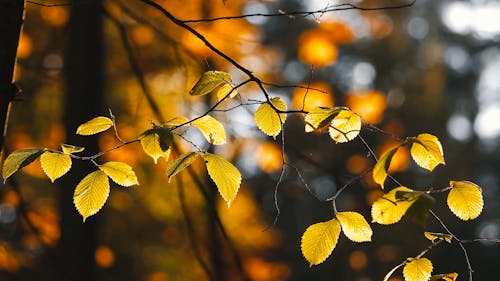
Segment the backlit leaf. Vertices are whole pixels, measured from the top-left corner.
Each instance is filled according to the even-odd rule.
[[[419,135],[415,138],[407,138],[412,144],[410,152],[415,162],[421,167],[431,171],[439,164],[445,164],[444,156],[443,151],[441,144],[436,136],[425,133]]]
[[[301,250],[303,255],[310,264],[310,266],[320,264],[330,256],[337,243],[341,230],[341,225],[337,219],[333,219],[328,221],[314,224],[309,226],[303,234],[301,240]]]
[[[452,235],[443,233],[428,232],[424,232],[424,236],[429,240],[432,242],[434,242],[437,240],[442,240],[448,242],[446,243],[451,243],[452,239]]]
[[[405,217],[406,217],[412,221],[424,226],[426,222],[430,212],[431,208],[435,202],[434,198],[426,193],[421,191],[396,191],[396,201],[401,202],[405,201],[407,202],[411,202],[411,206],[407,210],[405,213]]]
[[[456,281],[456,280],[458,277],[458,273],[455,272],[453,273],[442,274],[431,276],[430,281],[436,281],[440,280],[449,281]]]
[[[374,167],[373,172],[373,178],[376,183],[380,185],[381,185],[382,189],[384,189],[384,184],[387,177],[388,171],[392,158],[395,154],[396,153],[399,146],[397,146],[385,152],[378,160]]]
[[[169,183],[172,178],[173,177],[189,166],[195,161],[199,154],[198,152],[190,152],[181,155],[177,158],[168,164],[166,172],[168,177]]]
[[[371,241],[372,231],[371,227],[369,225],[362,215],[356,212],[340,212],[336,214],[336,217],[340,223],[342,230],[346,237],[355,242],[364,242]]]
[[[447,199],[447,203],[451,211],[458,217],[463,220],[470,220],[474,219],[478,217],[482,211],[483,207],[483,202],[482,191],[480,187],[475,184],[471,182],[465,181],[450,181],[450,185],[452,188],[449,193]]]
[[[311,132],[315,130],[325,126],[329,124],[334,117],[338,114],[340,110],[338,108],[334,108],[316,107],[309,112],[305,117],[306,126],[305,127],[305,132]]]
[[[190,123],[186,123],[190,120],[187,118],[182,116],[178,116],[178,117],[173,118],[169,120],[165,123],[166,126],[170,128],[171,127],[178,126],[184,124],[186,124],[183,126],[190,126]]]
[[[372,218],[372,222],[376,222],[385,225],[397,223],[404,215],[413,202],[409,201],[398,201],[396,198],[396,192],[401,191],[413,191],[410,189],[402,186],[391,190],[380,198],[376,200],[372,206],[371,212]]]
[[[222,197],[227,203],[229,208],[231,203],[235,198],[241,183],[241,175],[238,169],[232,164],[226,160],[214,154],[207,153],[202,155],[202,156],[206,162],[208,174],[217,186],[218,190]]]
[[[215,94],[217,98],[217,101],[220,101],[225,98],[227,100],[232,98],[238,94],[238,92],[231,83],[224,83],[214,90]],[[227,98],[225,97],[228,96]]]
[[[206,71],[201,77],[198,81],[190,91],[190,95],[205,95],[210,93],[216,89],[216,88],[224,83],[227,83],[231,81],[231,75],[228,73],[220,71]]]
[[[4,178],[4,182],[9,177],[20,169],[28,165],[41,155],[44,151],[43,149],[35,148],[30,148],[24,149],[13,151],[5,160],[3,164],[2,173],[2,177]]]
[[[120,185],[128,187],[128,186],[137,185],[139,184],[136,175],[131,166],[127,164],[122,162],[111,161],[105,163],[99,167],[102,171],[116,183]]]
[[[57,178],[62,176],[67,173],[70,169],[72,165],[72,161],[69,155],[57,152],[46,151],[42,154],[40,158],[41,166],[46,175],[50,178],[53,183]]]
[[[361,129],[361,119],[358,115],[353,112],[349,110],[341,110],[335,117],[331,122],[329,130],[330,137],[338,143],[342,143],[350,141],[354,139],[359,133]]]
[[[170,147],[173,140],[173,136],[171,132],[167,129],[156,125],[153,129],[149,129],[139,136],[140,143],[145,153],[152,157],[156,165],[158,158],[163,157],[168,161],[170,153]]]
[[[432,270],[433,270],[433,266],[430,260],[426,258],[421,258],[417,259],[409,258],[406,264],[403,269],[403,273],[405,281],[427,281],[430,279]]]
[[[222,124],[214,118],[208,115],[206,115],[192,122],[192,124],[200,130],[208,142],[215,145],[221,145],[226,143],[226,137],[224,128]]]
[[[90,216],[96,214],[102,207],[106,201],[109,195],[110,189],[108,178],[106,174],[102,170],[98,170],[89,174],[83,178],[77,186],[74,193],[73,200],[75,206],[78,211],[82,216],[84,221]]]
[[[101,117],[96,117],[80,125],[77,129],[76,134],[83,135],[91,135],[99,133],[105,131],[111,127],[112,125],[113,127],[113,122],[110,118],[99,116]]]
[[[284,123],[286,119],[286,114],[282,113],[278,114],[268,103],[262,103],[258,108],[254,115],[254,120],[257,125],[261,131],[270,136],[275,137],[281,132],[281,128]],[[276,97],[271,99],[271,103],[278,109],[284,111],[288,108],[285,103],[280,97]]]
[[[66,154],[78,153],[84,151],[85,149],[84,147],[80,147],[67,144],[62,144],[61,147],[63,152]]]

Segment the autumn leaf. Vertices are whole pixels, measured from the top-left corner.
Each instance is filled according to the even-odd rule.
[[[267,103],[262,103],[258,108],[254,115],[254,120],[260,130],[266,134],[275,138],[281,131],[282,123],[283,125],[286,119],[286,114],[282,113],[278,114],[271,105]],[[288,108],[285,103],[280,97],[276,97],[271,99],[271,103],[278,109],[284,111]]]
[[[387,177],[388,172],[392,158],[395,154],[400,146],[397,146],[385,152],[378,160],[374,167],[373,172],[373,178],[376,183],[380,185],[381,185],[382,189],[384,189],[384,184]]]
[[[358,115],[353,112],[349,110],[342,110],[332,119],[329,130],[330,137],[338,143],[344,143],[353,140],[359,133],[361,129],[361,119]]]
[[[155,126],[154,128],[146,131],[139,136],[139,139],[144,152],[148,155],[153,158],[155,165],[157,162],[158,158],[164,157],[167,162],[170,154],[170,147],[173,141],[173,136],[171,132],[167,129],[159,126]]]
[[[226,137],[224,128],[222,124],[214,118],[208,115],[206,115],[192,122],[192,124],[200,130],[207,141],[212,144],[217,145],[221,145],[226,143]]]
[[[226,100],[235,97],[238,93],[238,92],[231,83],[224,83],[215,89],[214,91],[217,98],[217,101],[220,101],[226,98]]]
[[[190,94],[196,96],[209,94],[213,91],[218,87],[224,83],[227,83],[231,81],[231,75],[228,73],[220,71],[208,71],[203,74],[194,86],[190,91]]]
[[[441,274],[436,275],[432,276],[431,275],[430,281],[436,281],[440,280],[449,281],[456,281],[456,280],[458,277],[458,273],[454,272],[453,273]]]
[[[46,175],[50,178],[53,183],[57,178],[62,176],[67,173],[70,169],[72,165],[72,161],[69,155],[58,152],[47,151],[42,154],[40,158],[41,166]]]
[[[328,125],[331,121],[340,111],[340,109],[336,108],[316,107],[306,114],[305,119],[306,124],[305,128],[305,132],[310,132]]]
[[[484,204],[482,194],[482,189],[474,183],[466,181],[450,181],[450,186],[452,187],[448,195],[447,199],[447,203],[451,211],[458,217],[463,220],[470,220],[474,219],[478,217],[482,211]]]
[[[167,121],[164,125],[168,127],[169,128],[180,125],[185,124],[185,126],[189,126],[191,124],[186,122],[189,122],[189,120],[188,118],[181,116],[177,116],[179,117],[175,117]]]
[[[303,255],[310,264],[310,266],[320,264],[330,256],[337,243],[341,230],[341,225],[337,219],[333,219],[328,221],[314,224],[308,227],[301,237],[301,250]]]
[[[408,138],[407,140],[412,144],[410,151],[412,157],[417,164],[423,168],[432,171],[438,164],[445,164],[444,156],[443,151],[441,144],[436,136],[425,133],[419,135],[415,138]]]
[[[173,177],[189,166],[195,161],[199,154],[198,152],[191,152],[180,155],[179,157],[172,161],[168,164],[166,172],[168,177],[169,182],[171,181],[172,177]]]
[[[74,193],[73,200],[75,206],[78,211],[82,216],[84,221],[90,216],[96,214],[102,207],[106,201],[109,195],[110,189],[108,178],[106,174],[102,170],[98,170],[89,174],[83,178],[77,186]]]
[[[376,222],[385,225],[397,223],[404,215],[413,202],[409,201],[398,201],[396,198],[396,193],[399,191],[413,191],[410,189],[402,186],[391,190],[380,198],[376,200],[372,206],[371,212],[372,216],[372,222]]]
[[[68,154],[78,153],[84,151],[85,149],[84,147],[80,147],[67,144],[63,144],[62,143],[61,148],[63,152],[63,153]]]
[[[336,217],[340,223],[343,232],[351,241],[358,242],[364,242],[371,241],[372,231],[371,227],[369,225],[362,215],[356,212],[340,212],[336,214]]]
[[[241,182],[241,175],[238,169],[232,164],[226,160],[214,154],[206,153],[202,155],[202,156],[206,162],[208,174],[217,186],[219,192],[230,208],[231,203],[234,199],[239,189]]]
[[[439,240],[446,241],[447,243],[451,243],[452,239],[452,235],[443,233],[428,232],[424,232],[424,236],[429,240],[432,242],[436,242],[434,241]]]
[[[403,273],[405,281],[427,281],[430,279],[433,268],[431,261],[426,258],[419,258],[417,259],[409,258],[403,269]]]
[[[138,180],[131,166],[127,164],[122,162],[111,161],[105,163],[98,168],[103,171],[110,178],[116,183],[126,187],[134,185],[139,185]]]
[[[77,129],[76,134],[83,135],[92,135],[105,131],[111,127],[113,126],[113,122],[110,118],[106,117],[99,116],[92,119],[80,125]]]
[[[27,149],[17,150],[11,153],[5,160],[3,164],[2,173],[2,177],[4,178],[4,182],[13,174],[24,167],[28,165],[38,158],[45,150],[37,148],[29,148]]]

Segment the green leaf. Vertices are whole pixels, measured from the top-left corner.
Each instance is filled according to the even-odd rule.
[[[212,144],[217,145],[221,145],[226,143],[226,137],[224,128],[222,124],[214,118],[208,115],[206,115],[192,122],[192,125],[198,128],[202,133],[206,140]]]
[[[314,224],[308,227],[302,236],[301,241],[301,250],[303,255],[310,264],[311,266],[319,264],[326,260],[331,254],[337,243],[341,230],[341,225],[337,219],[333,219],[328,221]]]
[[[310,132],[328,125],[331,121],[342,109],[336,108],[317,107],[313,109],[307,114],[306,113],[305,120],[306,124],[305,129],[306,132]]]
[[[373,178],[376,183],[380,185],[381,185],[382,189],[384,189],[384,184],[387,177],[387,176],[391,161],[397,150],[400,146],[397,146],[385,152],[378,160],[373,170]]]
[[[426,258],[419,258],[417,259],[409,258],[403,269],[403,273],[405,281],[427,281],[430,279],[433,268],[431,261]]]
[[[83,151],[86,149],[83,147],[79,147],[67,144],[62,144],[61,146],[63,153],[67,154],[78,153]]]
[[[441,164],[445,164],[444,156],[443,151],[441,144],[436,136],[425,133],[420,134],[416,137],[406,139],[412,144],[410,152],[414,160],[418,165],[427,170],[432,171],[437,165]]]
[[[371,212],[372,216],[372,222],[376,222],[385,225],[397,223],[404,215],[413,202],[412,201],[396,200],[396,192],[401,191],[413,191],[410,189],[402,186],[391,190],[380,198],[376,200],[372,206]]]
[[[459,218],[463,220],[471,220],[477,218],[481,213],[484,205],[482,193],[482,189],[474,183],[466,181],[450,181],[450,185],[452,188],[449,193],[447,199],[447,203],[451,211]]]
[[[235,198],[240,186],[241,182],[241,175],[238,169],[232,164],[219,156],[207,153],[202,155],[202,156],[206,162],[208,174],[217,186],[218,190],[222,197],[227,203],[229,208],[231,203]]]
[[[424,236],[429,240],[432,242],[434,242],[437,240],[442,240],[448,242],[446,243],[451,243],[452,239],[452,235],[443,233],[428,232],[424,232]]]
[[[156,165],[158,158],[163,157],[168,161],[170,153],[170,147],[173,141],[173,136],[170,130],[160,126],[154,126],[154,128],[146,131],[139,136],[140,143],[143,149],[146,154],[153,158]]]
[[[38,158],[45,150],[37,148],[31,148],[27,149],[17,150],[13,152],[5,159],[2,170],[2,177],[4,178],[4,182],[13,174],[24,167],[28,165]]]
[[[271,105],[267,103],[262,103],[258,108],[254,115],[254,120],[260,130],[266,134],[275,138],[281,131],[282,126],[286,119],[286,114],[282,113],[278,114]],[[284,111],[288,108],[285,103],[280,97],[276,97],[271,99],[271,103],[278,109]]]
[[[102,171],[116,183],[126,187],[139,184],[137,177],[131,166],[127,164],[122,162],[111,161],[105,163],[99,167]]]
[[[344,143],[353,140],[359,133],[361,129],[361,118],[355,113],[349,110],[342,110],[332,119],[329,130],[330,137],[338,143]]]
[[[396,201],[399,202],[405,201],[407,202],[411,202],[411,205],[404,214],[409,219],[421,225],[425,225],[425,223],[429,215],[431,208],[436,200],[431,196],[423,192],[419,191],[396,191]]]
[[[181,155],[173,161],[168,164],[166,172],[168,177],[169,182],[171,181],[172,177],[173,177],[189,166],[195,161],[199,154],[198,152],[190,152]]]
[[[108,178],[106,174],[102,170],[98,170],[89,174],[83,178],[77,186],[74,193],[73,200],[75,206],[78,211],[82,216],[84,222],[88,217],[97,213],[102,207],[106,201],[109,195],[110,189]]]
[[[190,94],[195,96],[208,94],[215,90],[218,87],[224,83],[230,83],[232,76],[228,73],[220,71],[206,71],[201,77],[198,81],[190,91]]]
[[[83,135],[92,135],[105,131],[111,127],[113,126],[113,122],[110,118],[99,116],[101,117],[96,117],[80,125],[77,129],[76,134]]]
[[[58,152],[47,151],[42,154],[40,158],[41,166],[46,175],[50,178],[53,183],[57,178],[62,176],[67,173],[70,169],[72,165],[72,161],[69,155]]]
[[[355,242],[364,242],[371,241],[372,231],[371,227],[369,225],[362,215],[356,212],[337,212],[336,217],[340,223],[343,231],[347,238]]]

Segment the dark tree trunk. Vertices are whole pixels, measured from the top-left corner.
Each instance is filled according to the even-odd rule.
[[[72,6],[69,24],[69,32],[67,50],[65,55],[67,82],[64,120],[66,127],[67,143],[85,147],[88,153],[96,153],[98,149],[97,138],[76,136],[75,132],[78,125],[95,117],[103,114],[103,40],[101,4],[100,0],[85,1],[85,5],[76,5]],[[87,174],[96,169],[88,162],[74,161],[72,171],[61,182],[60,210],[61,214],[61,238],[58,247],[58,252],[61,270],[58,280],[85,281],[96,280],[97,270],[94,260],[94,254],[97,243],[99,214],[89,218],[85,224],[73,205],[73,193],[77,184]]]

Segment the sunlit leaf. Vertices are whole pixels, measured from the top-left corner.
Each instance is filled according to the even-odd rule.
[[[109,195],[110,189],[108,178],[106,174],[102,170],[98,170],[89,174],[83,178],[77,186],[74,193],[73,200],[74,204],[78,211],[82,216],[84,221],[90,216],[96,214],[102,207],[106,201]]]
[[[429,240],[432,242],[434,242],[437,240],[442,240],[448,242],[446,243],[451,243],[452,239],[452,235],[443,233],[428,232],[424,232],[424,236]]]
[[[50,178],[53,183],[57,178],[62,176],[67,173],[70,169],[72,165],[72,161],[69,155],[57,152],[46,151],[42,154],[40,158],[41,166],[46,175]]]
[[[355,242],[364,242],[371,241],[372,231],[371,227],[369,225],[362,215],[356,212],[340,212],[336,214],[336,217],[340,223],[342,230],[346,237]]]
[[[450,181],[450,185],[452,188],[449,193],[447,199],[447,203],[451,211],[458,217],[463,220],[470,220],[474,219],[478,217],[482,211],[483,207],[483,202],[482,189],[474,183],[466,181]]]
[[[419,258],[417,259],[409,258],[406,264],[403,269],[403,273],[405,281],[427,281],[430,279],[432,270],[433,270],[433,266],[430,260],[426,258]]]
[[[190,126],[189,120],[188,118],[182,116],[178,116],[178,117],[173,118],[169,120],[165,123],[166,126],[170,128],[171,127],[178,126],[184,124],[186,125],[184,126]]]
[[[222,99],[226,98],[226,100],[232,98],[238,94],[238,92],[231,83],[224,83],[214,90],[215,94],[217,98],[217,101],[221,101]],[[228,96],[227,98],[225,97]]]
[[[99,133],[105,131],[111,127],[113,126],[113,122],[110,118],[99,116],[101,117],[96,117],[80,125],[77,129],[76,134],[83,135],[91,135]]]
[[[281,132],[281,128],[284,123],[286,119],[286,114],[282,113],[278,114],[268,103],[262,103],[258,108],[254,115],[254,120],[257,125],[261,131],[270,136],[275,137]],[[278,109],[284,111],[288,109],[284,101],[280,97],[276,97],[271,99],[271,103]]]
[[[412,221],[425,226],[431,208],[435,202],[435,199],[431,196],[421,191],[396,191],[396,202],[411,202],[411,206],[407,210],[405,213],[405,217],[406,217]]]
[[[171,132],[167,129],[156,125],[153,129],[149,129],[139,136],[140,143],[145,153],[152,157],[156,165],[158,158],[163,157],[168,161],[170,153],[170,147],[173,140],[173,136]]]
[[[128,186],[137,185],[139,184],[136,175],[131,166],[127,164],[122,162],[111,161],[105,163],[99,167],[102,171],[116,183],[120,185],[128,187]]]
[[[342,110],[332,119],[329,130],[330,137],[338,143],[342,143],[350,141],[354,139],[359,133],[361,129],[361,119],[358,115],[353,112],[349,110]]]
[[[4,178],[4,182],[9,177],[20,169],[28,165],[41,155],[44,151],[43,149],[35,148],[25,149],[17,150],[11,153],[5,160],[3,164],[2,173],[2,177]]]
[[[216,89],[220,85],[231,81],[231,75],[228,73],[220,71],[206,71],[201,77],[198,81],[190,91],[190,95],[205,95],[210,93]]]
[[[398,201],[396,198],[396,192],[401,191],[413,191],[410,189],[402,186],[391,190],[380,198],[376,200],[372,206],[371,212],[372,218],[372,222],[376,222],[385,225],[397,223],[404,215],[413,202],[409,201]]]
[[[305,129],[306,132],[311,132],[315,130],[323,127],[329,124],[334,117],[339,113],[340,109],[334,108],[316,107],[309,112],[305,117],[306,124]]]
[[[169,183],[172,178],[173,177],[189,166],[195,161],[199,154],[198,152],[190,152],[181,155],[177,158],[168,164],[166,172],[168,177]]]
[[[235,198],[241,183],[241,175],[238,169],[232,164],[223,158],[214,154],[207,153],[202,155],[202,156],[206,162],[208,174],[217,186],[219,192],[224,200],[225,200],[229,207],[231,203]]]
[[[419,135],[415,138],[407,138],[412,144],[410,152],[415,162],[421,167],[431,171],[439,164],[445,164],[444,156],[443,151],[441,144],[436,136],[425,133]]]
[[[337,219],[333,219],[328,221],[314,224],[308,227],[302,236],[301,241],[301,250],[303,255],[310,264],[310,266],[320,264],[330,256],[337,243],[341,230],[341,225]]]
[[[80,147],[67,144],[62,144],[61,147],[63,152],[66,154],[78,153],[84,151],[85,149],[84,147]]]
[[[385,152],[378,160],[374,167],[373,172],[373,178],[376,183],[380,185],[381,185],[382,189],[384,189],[384,184],[387,177],[388,172],[392,158],[395,154],[396,153],[399,146],[397,146]]]
[[[214,118],[208,115],[206,115],[192,122],[192,124],[200,130],[208,142],[215,145],[221,145],[226,143],[226,137],[224,128],[222,124]]]
[[[449,281],[456,281],[456,280],[458,277],[458,273],[455,272],[453,273],[442,274],[431,276],[430,281],[436,281],[440,280]]]

